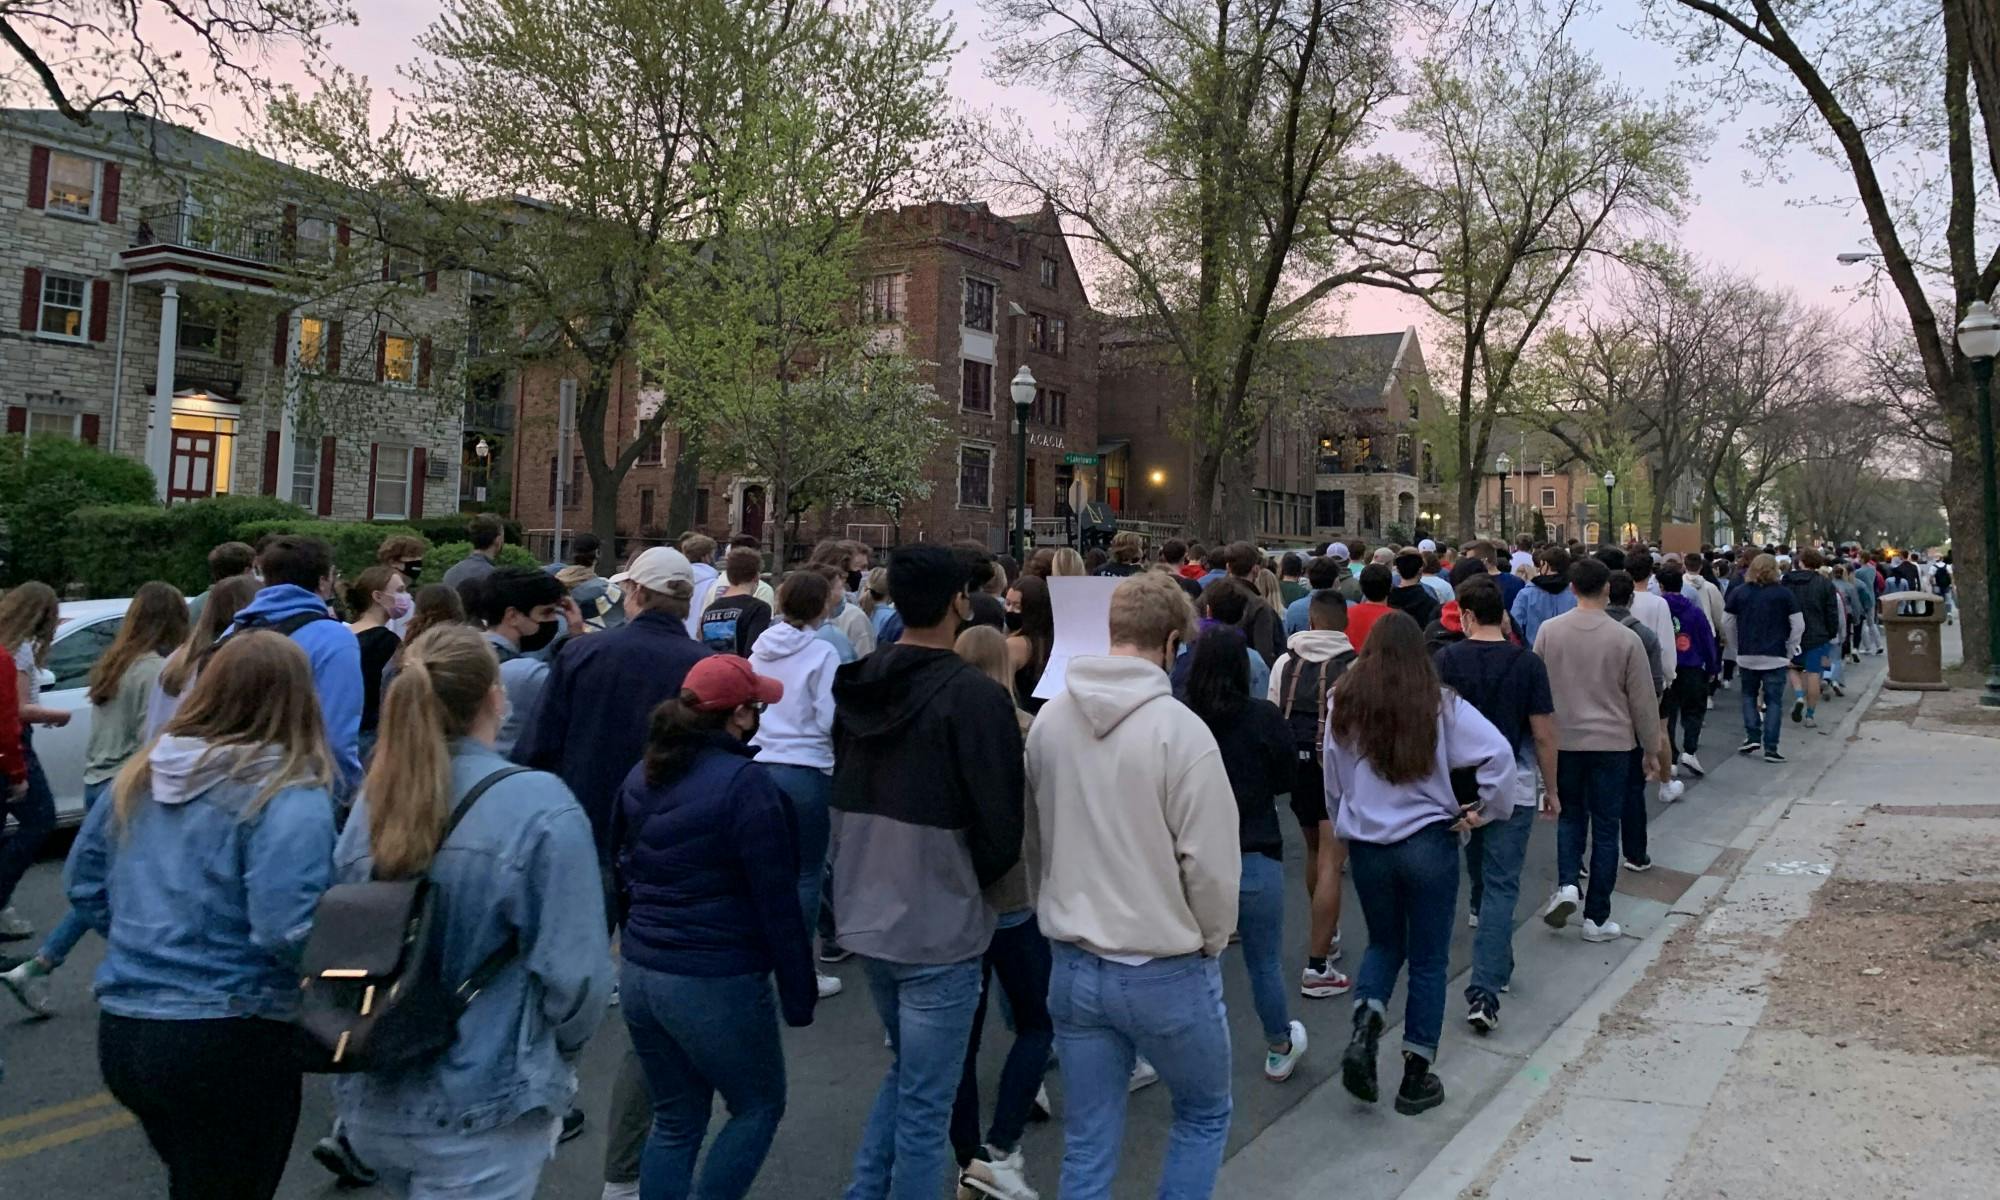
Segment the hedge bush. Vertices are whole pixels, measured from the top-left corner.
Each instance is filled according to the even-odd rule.
[[[470,541],[462,540],[434,546],[425,556],[423,582],[441,581],[445,572],[470,555],[473,551]],[[507,566],[537,568],[543,565],[523,547],[510,542],[502,546],[495,566]]]
[[[253,544],[265,534],[296,534],[321,538],[331,544],[336,568],[342,576],[350,578],[376,562],[376,553],[383,540],[399,534],[415,534],[416,530],[403,524],[319,520],[308,518],[254,521],[238,526],[234,532],[235,539]],[[442,569],[436,566],[432,554],[427,554],[421,579],[412,583],[430,582],[442,578]]]
[[[444,516],[424,518],[396,523],[410,526],[434,546],[466,541],[468,537],[468,524],[473,514],[461,513]],[[509,544],[518,545],[523,542],[522,527],[519,522],[502,516],[506,539]]]
[[[62,591],[73,581],[71,525],[78,510],[94,506],[126,504],[156,506],[153,476],[145,466],[78,442],[57,438],[41,438],[31,443],[18,436],[0,437],[0,521],[4,521],[4,555],[0,555],[0,577],[10,584],[39,579]]]

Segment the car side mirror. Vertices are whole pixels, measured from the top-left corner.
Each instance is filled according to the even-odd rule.
[[[43,667],[36,670],[37,689],[47,689],[53,687],[56,681],[56,677],[53,671]]]

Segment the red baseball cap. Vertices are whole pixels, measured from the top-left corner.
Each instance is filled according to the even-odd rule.
[[[754,702],[768,705],[779,702],[785,693],[782,681],[754,673],[745,659],[728,654],[717,654],[701,660],[686,674],[681,691],[693,695],[696,710],[711,712],[729,710]]]

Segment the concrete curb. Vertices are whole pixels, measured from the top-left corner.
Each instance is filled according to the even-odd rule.
[[[1714,900],[1755,859],[1750,852],[1726,875],[1703,875],[1694,882],[1649,935],[1529,1057],[1523,1067],[1474,1115],[1400,1194],[1424,1200],[1456,1196],[1478,1181],[1512,1134],[1563,1075],[1594,1044],[1600,1020],[1639,984],[1664,950],[1667,941],[1687,925],[1704,917]],[[1833,734],[1836,753],[1797,786],[1787,786],[1746,826],[1734,844],[1751,852],[1771,834],[1789,807],[1808,797],[1813,787],[1845,754],[1846,746],[1883,689],[1887,676],[1886,668],[1861,695]]]

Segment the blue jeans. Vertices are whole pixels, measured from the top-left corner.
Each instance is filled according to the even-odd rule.
[[[1054,1033],[1047,1006],[1051,966],[1050,945],[1040,931],[1031,910],[1025,920],[1001,921],[983,959],[984,978],[968,1041],[964,1066],[952,1110],[950,1136],[955,1156],[961,1164],[969,1160],[982,1143],[979,1134],[979,1096],[976,1063],[992,985],[997,980],[1002,1001],[1015,1036],[1001,1071],[992,1120],[984,1142],[1001,1151],[1017,1148],[1049,1062]]]
[[[54,829],[55,819],[53,795],[42,766],[33,749],[31,727],[22,725],[21,739],[27,762],[27,790],[19,800],[6,800],[6,790],[0,790],[0,909],[9,905],[16,886],[32,864],[41,845]],[[5,830],[7,815],[13,816],[16,826],[11,836]]]
[[[1631,761],[1631,751],[1561,751],[1558,756],[1558,789],[1562,804],[1558,827],[1558,886],[1575,886],[1579,880],[1585,842],[1589,843],[1591,856],[1590,875],[1584,903],[1585,919],[1601,924],[1609,918],[1611,894],[1617,878],[1623,808]]]
[[[1440,820],[1393,844],[1349,841],[1349,865],[1368,931],[1368,942],[1354,990],[1356,1008],[1367,1006],[1384,1012],[1405,962],[1409,970],[1404,1029],[1404,1048],[1435,1062],[1442,1029],[1451,933],[1455,916],[1459,871],[1458,842],[1447,821]]]
[[[831,776],[815,768],[791,765],[775,764],[765,768],[771,779],[791,801],[797,826],[800,871],[798,889],[807,929],[810,934],[818,923],[830,836],[830,810]]]
[[[948,1133],[950,1117],[981,992],[982,958],[947,964],[904,964],[866,957],[861,958],[876,1008],[890,1039],[893,1058],[868,1117],[854,1163],[854,1177],[845,1193],[847,1200],[938,1200],[956,1180]]]
[[[708,1200],[735,1200],[747,1194],[769,1151],[786,1103],[786,1073],[772,983],[768,974],[704,978],[670,974],[639,966],[627,959],[621,970],[620,1006],[652,1100],[652,1124],[641,1158],[640,1187],[644,1200],[681,1200],[693,1194]],[[695,1167],[717,1092],[728,1106],[729,1117],[708,1147],[698,1187],[693,1187]]]
[[[89,927],[73,909],[69,909],[48,936],[36,956],[51,969],[62,966]],[[109,789],[111,780],[95,783],[85,783],[83,799],[86,814]]]
[[[451,1130],[432,1134],[390,1135],[350,1126],[345,1133],[356,1155],[378,1173],[384,1193],[409,1200],[533,1200],[544,1167],[553,1155],[559,1115],[537,1109],[504,1126],[472,1134]]]
[[[1785,694],[1787,686],[1787,671],[1783,668],[1757,670],[1739,667],[1743,679],[1741,689],[1743,718],[1747,741],[1760,739],[1766,751],[1777,750],[1783,721]],[[1764,703],[1761,725],[1757,709],[1760,692]]]
[[[1225,1151],[1231,1115],[1230,1041],[1223,1001],[1219,960],[1197,954],[1157,959],[1138,965],[1116,964],[1069,943],[1055,943],[1049,1002],[1064,1083],[1064,1155],[1060,1179],[1061,1200],[1105,1200],[1118,1170],[1134,1054],[1144,1054],[1169,1089],[1174,1113],[1157,1194],[1160,1200],[1207,1200]]]
[[[1466,993],[1468,1002],[1481,995],[1496,1001],[1500,990],[1510,984],[1514,963],[1512,947],[1514,915],[1520,891],[1520,876],[1535,818],[1534,807],[1516,806],[1507,820],[1488,824],[1476,831],[1480,849],[1480,866],[1483,889],[1477,908],[1481,921],[1474,937],[1472,974]]]
[[[1244,960],[1254,1005],[1267,1043],[1274,1045],[1286,1042],[1290,1036],[1290,1021],[1281,958],[1283,946],[1284,884],[1282,863],[1261,853],[1243,852],[1238,923]]]

